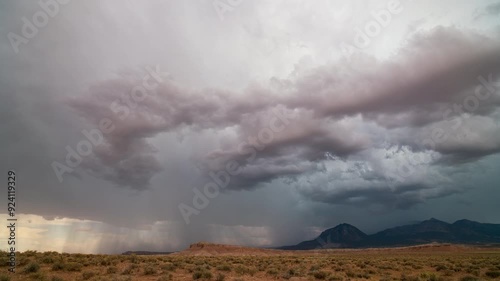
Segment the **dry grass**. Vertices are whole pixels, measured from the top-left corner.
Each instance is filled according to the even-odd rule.
[[[345,281],[349,280],[416,281],[461,281],[498,280],[500,276],[500,250],[492,249],[474,249],[462,248],[450,250],[445,248],[440,250],[433,248],[388,250],[340,250],[296,252],[273,252],[257,253],[252,249],[249,254],[239,247],[236,253],[220,255],[195,254],[192,249],[190,254],[183,253],[175,255],[156,256],[62,254],[52,252],[40,253],[29,251],[18,255],[17,274],[8,274],[5,255],[1,252],[0,281],[35,280],[55,281],[74,280],[109,281],[122,281],[143,280],[156,281],[179,280],[216,280],[220,281],[261,280],[324,280]]]

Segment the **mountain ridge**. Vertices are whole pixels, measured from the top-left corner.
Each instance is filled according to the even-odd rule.
[[[304,250],[338,248],[358,248],[381,247],[392,247],[411,246],[432,243],[450,243],[455,244],[478,245],[500,244],[500,224],[482,223],[465,219],[458,220],[453,223],[449,223],[433,218],[418,223],[399,226],[386,229],[370,235],[366,234],[354,226],[349,224],[343,223],[322,232],[316,239],[304,241],[294,245],[278,247],[277,249],[288,250]]]

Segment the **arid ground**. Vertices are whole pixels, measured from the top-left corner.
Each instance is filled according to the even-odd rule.
[[[2,263],[0,281],[15,280],[45,280],[50,281],[73,280],[107,280],[111,281],[144,280],[158,281],[169,280],[323,280],[385,280],[417,281],[460,280],[467,281],[500,279],[500,248],[479,248],[451,245],[433,245],[388,249],[337,250],[291,251],[268,250],[202,243],[197,243],[184,251],[168,255],[152,255],[148,256],[128,255],[99,255],[71,254],[51,252],[40,253],[30,251],[19,254],[16,274],[9,274],[6,255],[2,254]]]

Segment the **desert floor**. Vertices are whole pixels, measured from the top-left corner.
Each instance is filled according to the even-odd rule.
[[[30,251],[18,254],[18,263],[14,274],[8,272],[6,253],[2,253],[2,263],[0,269],[0,281],[33,280],[59,281],[64,280],[107,280],[111,281],[144,280],[158,281],[171,280],[345,280],[385,280],[418,281],[459,280],[464,281],[500,279],[500,249],[488,248],[476,248],[447,245],[435,245],[390,249],[288,251],[267,250],[209,244],[196,244],[188,250],[170,255],[153,256],[123,255],[100,255],[72,254],[49,252],[41,253]]]

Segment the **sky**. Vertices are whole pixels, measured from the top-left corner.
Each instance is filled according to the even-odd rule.
[[[316,237],[322,230],[347,222],[370,234],[387,228],[434,217],[451,223],[460,218],[500,224],[500,176],[497,169],[500,165],[500,1],[363,0],[343,1],[255,0],[143,1],[7,0],[0,2],[0,171],[16,171],[17,246],[21,250],[97,253],[119,253],[130,250],[179,251],[198,241],[265,247],[288,245]],[[0,220],[7,221],[7,188],[0,197]],[[7,229],[1,228],[0,249],[7,250]]]

